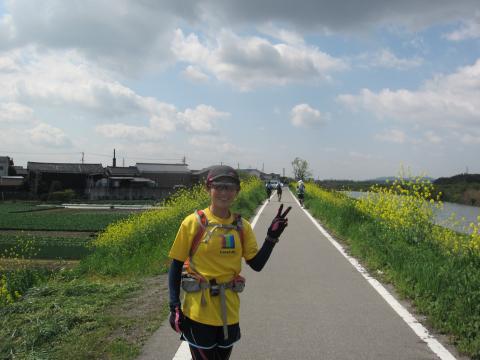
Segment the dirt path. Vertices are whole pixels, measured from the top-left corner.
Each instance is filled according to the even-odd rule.
[[[141,288],[119,304],[111,309],[110,313],[127,319],[130,326],[117,329],[109,335],[107,341],[112,342],[117,339],[121,339],[128,343],[132,344],[140,349],[151,336],[165,318],[168,311],[168,277],[166,273],[158,276],[143,279]]]

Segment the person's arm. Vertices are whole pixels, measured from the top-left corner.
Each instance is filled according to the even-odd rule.
[[[179,261],[180,260],[173,259],[169,269],[168,279],[169,287],[169,303],[171,312],[176,307],[180,307],[181,304],[180,299],[180,291],[181,277],[183,262]]]
[[[246,261],[246,262],[253,270],[258,272],[261,271],[268,260],[270,256],[277,241],[273,241],[267,237],[264,242],[261,248],[257,253],[252,259]]]
[[[173,259],[169,271],[169,292],[170,298],[169,302],[170,310],[169,322],[173,330],[179,333],[181,333],[183,329],[182,327],[184,316],[181,309],[180,294],[181,275],[182,273],[183,262]]]
[[[286,211],[282,215],[283,204],[281,204],[277,214],[273,220],[267,232],[267,236],[261,249],[257,253],[254,257],[246,261],[251,268],[256,271],[261,271],[269,258],[273,249],[275,245],[279,240],[280,236],[288,224],[288,220],[286,216],[291,209],[289,206]]]

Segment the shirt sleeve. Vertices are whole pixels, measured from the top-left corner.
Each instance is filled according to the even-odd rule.
[[[255,235],[249,222],[243,219],[242,218],[243,223],[244,239],[244,243],[243,256],[245,260],[249,260],[251,259],[257,254],[258,250],[258,246]]]
[[[169,255],[170,258],[184,262],[188,258],[190,250],[197,227],[196,219],[191,215],[184,219],[184,220],[180,226],[173,244],[170,250]]]

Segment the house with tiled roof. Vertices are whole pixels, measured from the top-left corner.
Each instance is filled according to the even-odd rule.
[[[94,187],[95,182],[104,176],[104,170],[102,164],[68,163],[61,163],[27,162],[27,168],[29,175],[29,180],[31,192],[36,195],[69,189],[74,190],[79,196],[88,196],[89,190]]]

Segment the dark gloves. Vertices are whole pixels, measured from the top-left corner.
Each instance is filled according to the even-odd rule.
[[[179,333],[181,333],[183,329],[182,327],[184,319],[184,316],[182,311],[179,306],[175,306],[175,308],[171,309],[170,314],[169,321],[171,326],[173,330]]]
[[[283,204],[281,204],[278,210],[278,212],[267,231],[267,237],[274,239],[278,239],[288,224],[288,220],[286,216],[291,209],[291,206],[287,208],[283,214],[282,213],[283,208]]]

